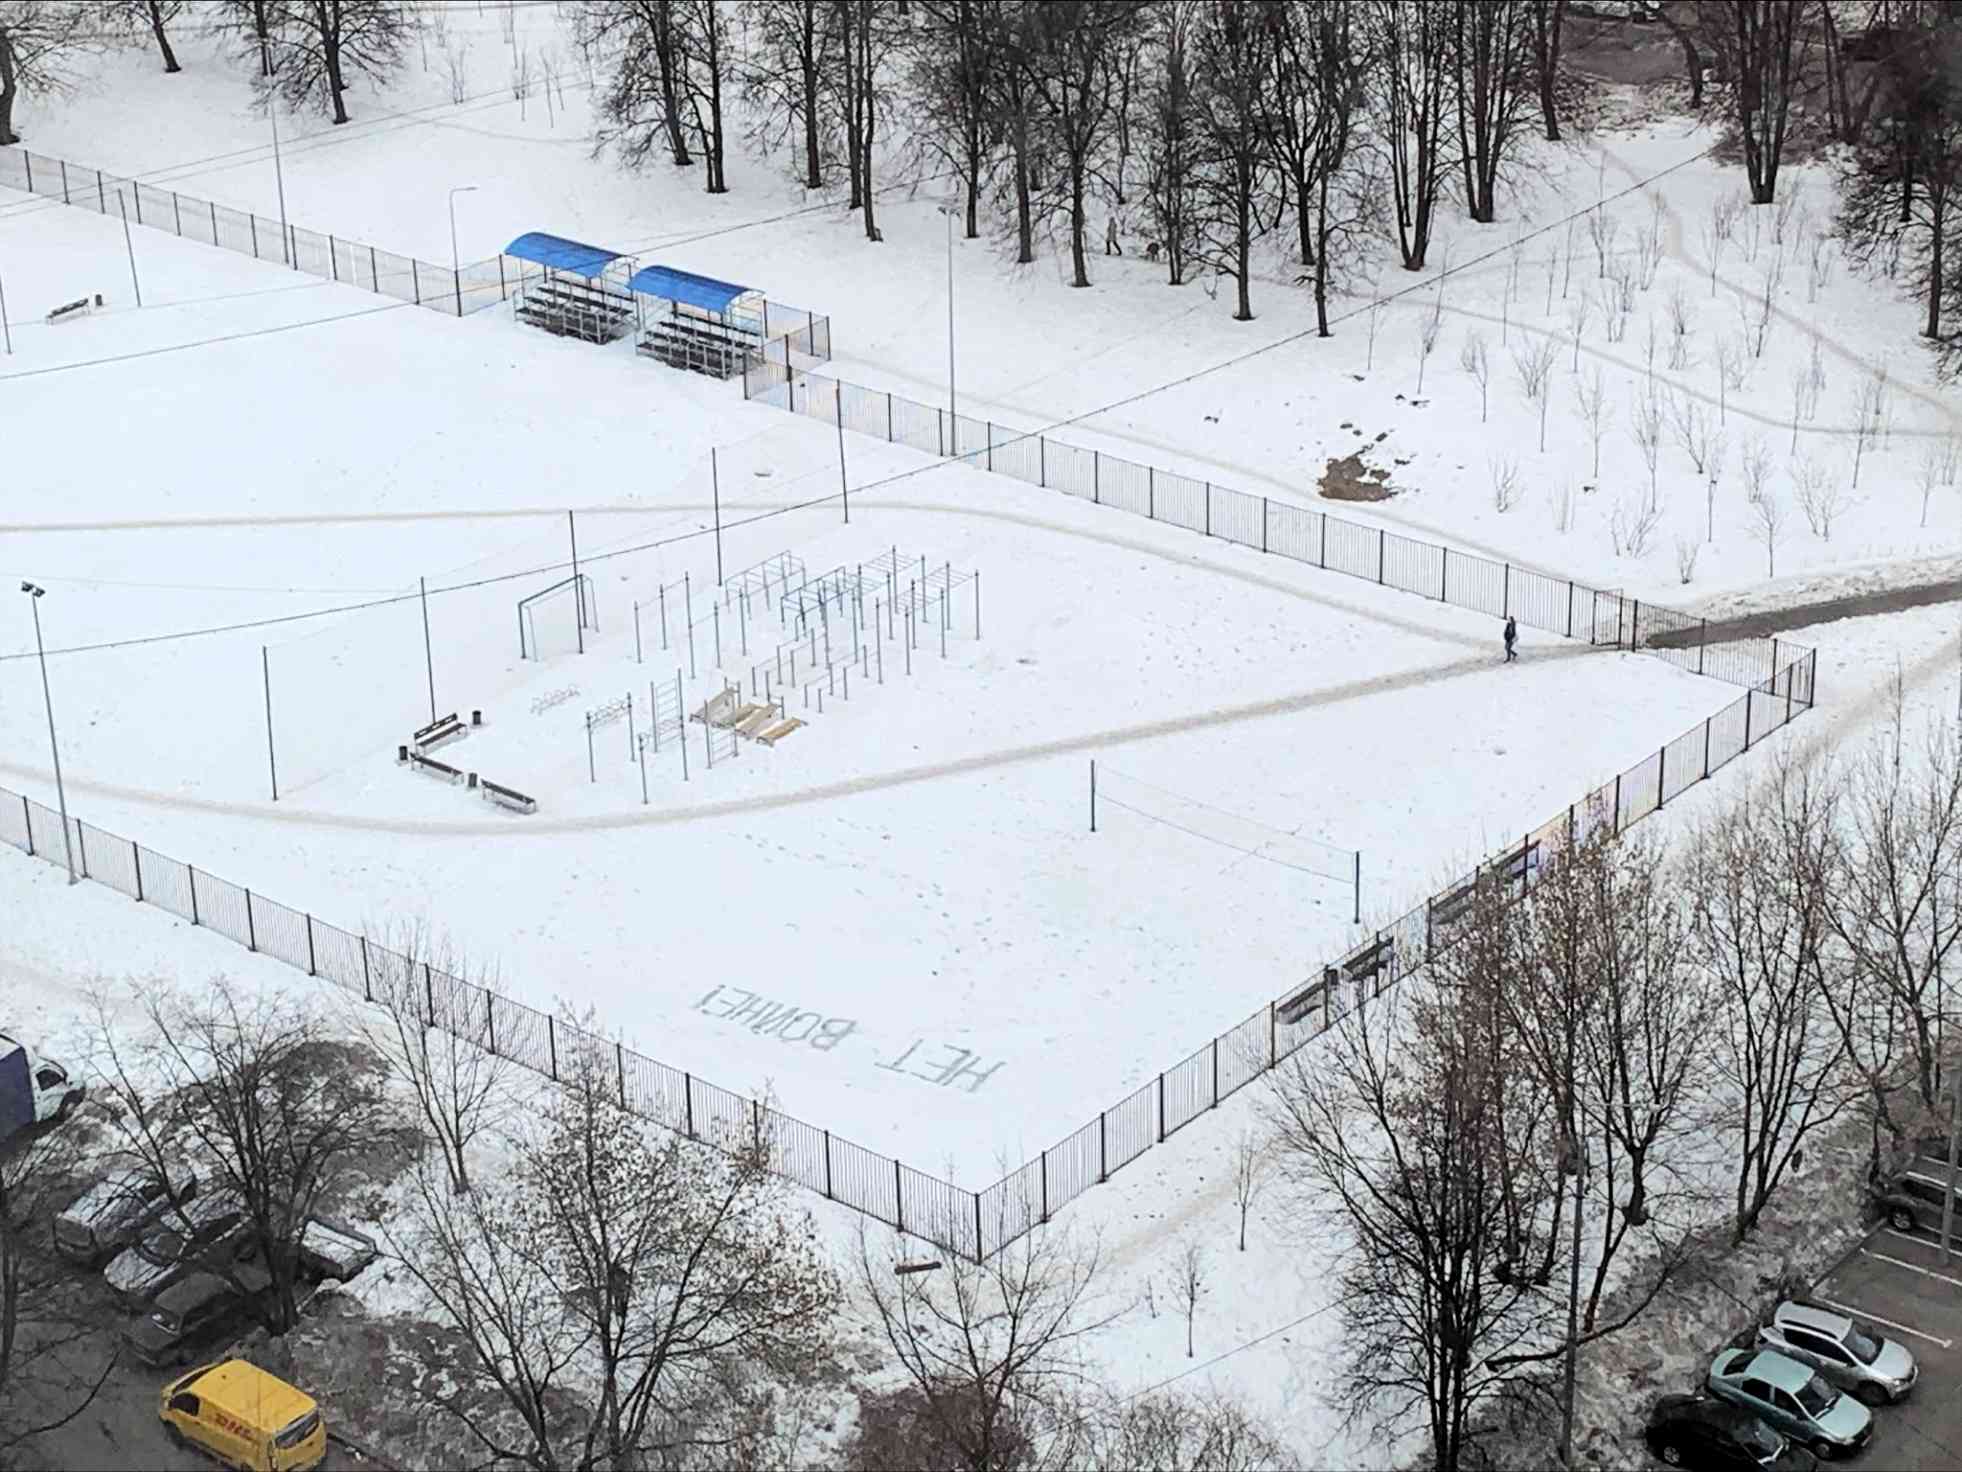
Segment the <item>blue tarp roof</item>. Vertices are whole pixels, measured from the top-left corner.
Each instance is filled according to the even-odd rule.
[[[732,301],[751,293],[752,289],[674,268],[656,265],[640,269],[628,280],[629,291],[662,298],[718,313],[725,311]]]
[[[504,254],[533,262],[552,269],[566,271],[590,279],[597,278],[608,264],[621,258],[621,254],[541,232],[529,232],[513,240],[505,249]]]

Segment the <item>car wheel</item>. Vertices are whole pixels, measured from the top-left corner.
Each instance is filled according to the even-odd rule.
[[[1888,1213],[1888,1222],[1894,1229],[1904,1232],[1912,1231],[1916,1224],[1913,1213],[1905,1208],[1891,1208]]]
[[[166,1421],[165,1428],[167,1437],[174,1447],[183,1448],[187,1445],[186,1439],[177,1425],[173,1422]]]
[[[1672,1442],[1664,1444],[1658,1451],[1658,1455],[1661,1461],[1672,1467],[1681,1467],[1684,1462],[1684,1455],[1682,1449]]]
[[[1854,1393],[1861,1402],[1871,1408],[1876,1408],[1886,1405],[1890,1400],[1883,1387],[1870,1383],[1863,1383],[1855,1389]]]
[[[1838,1448],[1831,1442],[1821,1438],[1813,1444],[1814,1455],[1822,1462],[1832,1460],[1838,1456]]]
[[[64,1122],[69,1119],[82,1097],[81,1093],[70,1093],[64,1097],[56,1112],[54,1118],[57,1123]]]

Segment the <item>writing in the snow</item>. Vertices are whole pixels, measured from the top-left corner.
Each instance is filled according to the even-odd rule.
[[[792,1003],[776,1001],[744,988],[716,985],[694,1005],[697,1012],[740,1025],[759,1037],[771,1037],[787,1045],[802,1045],[828,1053],[860,1031],[856,1019],[833,1017]],[[951,1044],[915,1039],[893,1058],[876,1062],[878,1068],[940,1087],[961,1089],[976,1094],[1002,1066],[1002,1059],[989,1062],[973,1050]]]

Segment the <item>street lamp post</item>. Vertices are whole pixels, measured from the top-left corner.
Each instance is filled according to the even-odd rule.
[[[477,192],[478,186],[457,186],[449,190],[447,200],[452,249],[453,285],[455,292],[458,317],[462,315],[460,292],[460,260],[458,248],[454,204],[455,197],[459,192]]]
[[[79,881],[76,867],[55,729],[43,641],[38,614],[38,602],[45,594],[45,589],[23,580],[20,591],[29,597],[33,615],[38,658],[44,691],[44,703],[47,714],[59,806],[70,886]]]
[[[283,181],[283,168],[277,124],[277,110],[276,93],[269,87],[266,94],[272,134],[277,190],[280,215],[283,259],[287,265],[297,268],[292,249],[292,236],[288,220]]]
[[[947,265],[948,347],[949,363],[949,429],[950,441],[958,454],[958,427],[956,388],[953,228],[956,210],[953,205],[939,205],[939,211],[946,219]]]

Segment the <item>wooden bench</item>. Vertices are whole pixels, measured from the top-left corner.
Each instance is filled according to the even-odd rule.
[[[726,689],[713,697],[700,708],[691,714],[691,718],[722,729],[729,729],[735,722],[740,702],[739,694],[732,689]]]
[[[734,729],[742,736],[754,740],[764,731],[779,723],[780,717],[775,707],[770,705],[749,705],[741,708],[734,723]]]
[[[450,740],[467,734],[467,730],[456,713],[451,713],[416,731],[411,739],[418,752],[426,752]]]
[[[99,305],[100,299],[85,296],[63,304],[46,313],[45,323],[52,325],[86,315],[91,313],[95,305]]]
[[[537,806],[536,800],[515,790],[479,777],[478,782],[479,790],[486,799],[523,814],[535,813]]]
[[[411,768],[442,779],[454,784],[464,779],[465,773],[459,769],[437,760],[424,756],[421,752],[412,750],[408,754],[408,762]]]

